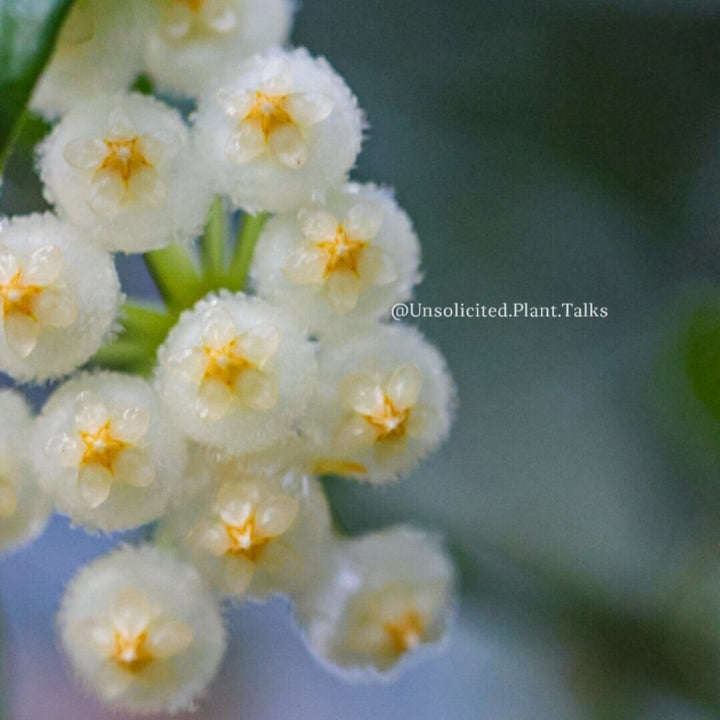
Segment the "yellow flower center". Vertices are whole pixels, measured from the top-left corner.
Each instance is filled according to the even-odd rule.
[[[35,319],[32,308],[32,302],[34,298],[42,292],[45,288],[35,285],[24,285],[21,278],[21,273],[19,270],[8,283],[0,286],[0,298],[2,299],[4,316],[14,313],[19,313]]]
[[[81,440],[85,445],[85,449],[80,464],[83,465],[98,464],[104,467],[111,472],[118,457],[124,449],[128,447],[128,444],[114,437],[111,432],[109,421],[102,425],[95,433],[85,432],[80,433]]]
[[[358,265],[361,254],[369,243],[349,238],[343,226],[339,225],[335,237],[330,240],[325,240],[313,243],[313,245],[324,252],[327,257],[323,274],[325,279],[334,271],[348,271],[359,277]]]
[[[186,5],[190,10],[196,13],[200,12],[200,11],[205,4],[207,0],[172,0],[175,2]]]
[[[110,658],[124,669],[132,673],[139,673],[155,660],[154,656],[149,651],[146,646],[148,635],[147,631],[144,631],[135,636],[129,637],[116,629],[114,632],[114,650]]]
[[[103,141],[107,149],[107,153],[98,169],[98,172],[109,171],[119,176],[127,189],[133,175],[145,168],[153,167],[140,148],[140,139],[136,136],[130,139],[120,140],[110,140],[106,139]]]
[[[202,380],[218,380],[232,389],[242,371],[255,366],[237,352],[237,337],[220,348],[215,348],[205,345],[203,348],[208,360]]]
[[[377,406],[374,410],[372,414],[366,414],[362,415],[372,426],[376,433],[376,441],[382,441],[395,440],[404,437],[406,433],[406,427],[410,414],[410,407],[402,410],[397,408],[389,397],[385,394],[382,404]]]
[[[226,551],[226,555],[240,555],[246,558],[252,562],[256,562],[267,545],[271,542],[273,538],[262,534],[257,531],[255,521],[254,512],[242,526],[235,526],[224,523],[227,534],[231,544],[230,548]]]
[[[413,607],[396,620],[385,622],[383,626],[390,649],[394,655],[401,655],[417,647],[421,642],[425,624],[419,613]]]
[[[256,94],[255,102],[249,113],[245,116],[244,120],[257,123],[260,127],[265,137],[266,141],[275,130],[286,125],[294,125],[295,123],[292,117],[285,109],[283,104],[287,96],[271,96],[259,91]]]

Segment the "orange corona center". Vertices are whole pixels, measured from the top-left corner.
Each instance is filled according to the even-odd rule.
[[[186,5],[191,11],[198,13],[202,8],[207,0],[172,0],[175,2]]]
[[[134,174],[145,168],[149,168],[153,166],[147,159],[140,148],[139,138],[137,136],[126,140],[104,140],[107,149],[107,153],[97,172],[109,171],[118,175],[122,180],[126,188]]]
[[[146,648],[147,637],[147,632],[143,632],[134,637],[128,637],[116,630],[114,633],[114,641],[115,647],[112,655],[112,659],[123,668],[132,673],[136,673],[141,671],[154,661],[154,657]]]
[[[225,524],[226,531],[231,543],[231,547],[226,552],[226,554],[233,555],[240,555],[246,558],[252,562],[256,562],[272,538],[258,535],[255,528],[255,520],[254,515],[252,515],[241,527]]]
[[[255,103],[250,111],[243,120],[258,123],[266,139],[267,140],[274,131],[283,126],[295,124],[293,119],[289,113],[284,109],[283,104],[286,96],[271,96],[261,92],[257,92]]]
[[[32,285],[23,285],[21,281],[21,273],[19,272],[13,276],[9,283],[0,286],[0,298],[2,299],[4,316],[14,313],[19,313],[34,318],[32,307],[32,302],[34,298],[42,292],[44,288]]]
[[[395,655],[400,655],[416,647],[421,643],[424,627],[424,623],[418,612],[413,608],[396,620],[387,622],[383,626],[391,650]]]
[[[81,460],[81,464],[98,464],[104,467],[112,473],[114,463],[121,452],[127,447],[127,443],[119,440],[112,436],[110,428],[110,423],[106,422],[103,426],[98,429],[95,433],[81,432],[80,436],[85,445],[85,450]]]
[[[385,395],[382,406],[376,408],[372,414],[363,416],[373,427],[377,434],[377,441],[383,441],[397,439],[404,437],[406,430],[406,426],[410,413],[410,409],[401,410],[396,408],[391,399]]]
[[[236,352],[237,346],[237,340],[235,339],[220,348],[204,347],[208,362],[203,376],[203,380],[207,380],[211,379],[218,380],[232,389],[238,377],[245,369],[252,367],[252,364]]]
[[[327,257],[323,274],[326,279],[333,271],[348,271],[359,277],[358,263],[361,255],[368,243],[350,239],[341,225],[334,239],[314,243],[315,247],[325,252]]]

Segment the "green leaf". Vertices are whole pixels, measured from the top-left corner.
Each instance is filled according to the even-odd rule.
[[[696,309],[691,319],[687,337],[685,356],[685,366],[693,389],[696,395],[709,410],[716,419],[720,419],[720,306],[705,305]]]
[[[34,85],[51,55],[57,35],[74,0],[0,0],[0,99],[0,170],[3,165],[19,132]]]

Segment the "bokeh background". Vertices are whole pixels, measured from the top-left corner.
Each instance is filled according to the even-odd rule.
[[[329,58],[358,94],[372,126],[355,177],[394,186],[423,240],[426,278],[417,298],[427,305],[590,302],[609,308],[607,319],[515,320],[425,319],[418,324],[446,355],[459,387],[460,409],[450,442],[412,477],[385,491],[330,481],[328,488],[342,522],[353,532],[406,520],[443,531],[459,565],[461,590],[456,620],[444,651],[415,664],[394,684],[351,686],[325,672],[305,651],[281,602],[237,609],[228,614],[231,642],[228,661],[197,717],[206,720],[477,720],[702,720],[720,717],[720,130],[720,4],[713,0],[303,0],[293,40]],[[4,682],[0,694],[8,720],[98,720],[110,717],[71,683],[56,648],[52,617],[63,587],[79,564],[107,551],[111,541],[87,536],[58,518],[32,547],[0,562],[0,600],[4,621]],[[13,159],[1,204],[4,212],[38,209],[37,189],[24,158]],[[146,293],[149,283],[139,262],[120,263],[127,290]]]

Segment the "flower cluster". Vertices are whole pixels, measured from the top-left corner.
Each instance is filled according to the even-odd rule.
[[[52,510],[90,532],[116,532],[148,525],[147,544],[121,549],[84,567],[68,587],[58,618],[62,644],[80,682],[108,706],[137,713],[191,708],[215,675],[226,645],[219,602],[262,601],[277,593],[288,596],[308,647],[325,663],[347,675],[386,673],[411,653],[438,641],[447,627],[454,569],[437,538],[405,525],[347,539],[334,528],[320,477],[333,475],[381,485],[407,475],[446,438],[451,423],[456,393],[442,356],[418,331],[389,321],[392,304],[409,299],[420,279],[420,246],[412,224],[389,190],[348,180],[360,149],[365,121],[352,92],[326,61],[299,49],[283,49],[293,12],[290,0],[79,0],[70,14],[32,104],[56,124],[37,148],[38,169],[50,211],[0,222],[0,369],[19,382],[62,379],[34,419],[16,389],[0,393],[0,410],[8,420],[0,429],[0,551],[38,536]],[[154,309],[125,302],[113,264],[113,252],[142,253],[166,307]],[[128,89],[140,71],[167,97],[184,96],[197,108],[187,116],[161,99]],[[229,227],[241,216],[237,243],[229,243]]]

